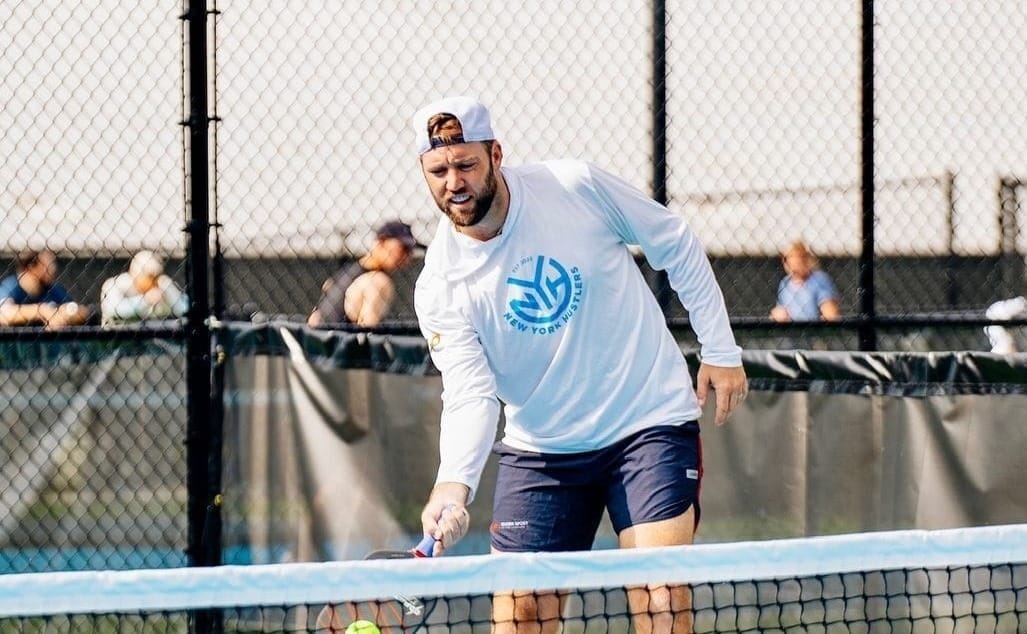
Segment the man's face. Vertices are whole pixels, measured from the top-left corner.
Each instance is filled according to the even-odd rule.
[[[476,225],[485,217],[492,205],[497,189],[496,169],[500,166],[502,155],[497,143],[492,144],[491,153],[485,143],[473,142],[440,147],[423,154],[421,160],[423,173],[432,195],[439,208],[457,227],[468,227]]]
[[[403,267],[410,261],[411,257],[410,249],[398,238],[384,238],[379,241],[380,265],[382,269],[388,272],[393,272]]]
[[[787,273],[796,278],[804,280],[809,277],[812,272],[812,267],[809,255],[805,252],[796,250],[791,250],[784,255],[784,267]]]
[[[52,285],[56,280],[58,270],[56,258],[53,253],[47,251],[39,253],[36,263],[33,265],[32,272],[43,286],[48,287]]]
[[[142,274],[135,277],[133,280],[134,285],[137,291],[144,294],[157,286],[158,282],[157,277],[146,274]]]

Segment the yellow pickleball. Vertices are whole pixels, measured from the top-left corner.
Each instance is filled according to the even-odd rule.
[[[345,634],[381,634],[379,628],[372,622],[365,620],[359,620],[350,624],[345,630]]]

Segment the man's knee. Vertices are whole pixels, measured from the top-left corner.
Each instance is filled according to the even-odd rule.
[[[561,596],[558,592],[542,591],[518,591],[511,593],[497,594],[493,600],[493,619],[496,632],[558,632],[562,610]]]
[[[638,615],[647,615],[654,618],[660,615],[674,613],[689,607],[679,588],[665,585],[650,585],[644,586],[632,587],[628,589],[628,597],[632,613]]]
[[[631,587],[627,589],[630,612],[636,633],[649,633],[686,634],[693,631],[691,592],[687,585],[649,585]]]
[[[658,615],[669,613],[673,611],[670,588],[667,586],[651,586],[649,589],[649,611],[654,617]]]
[[[634,525],[623,530],[618,537],[620,547],[624,548],[647,547],[653,547],[692,544],[696,526],[696,512],[693,504],[684,513],[673,518]]]

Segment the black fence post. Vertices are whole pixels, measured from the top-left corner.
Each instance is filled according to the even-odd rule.
[[[652,174],[651,192],[654,200],[665,206],[668,204],[667,183],[667,127],[666,112],[667,100],[666,87],[667,79],[666,56],[666,3],[662,0],[653,0],[652,9]],[[665,271],[656,271],[655,283],[657,300],[665,314],[673,300],[674,294]]]
[[[212,384],[209,267],[209,129],[207,78],[207,10],[205,0],[192,0],[183,18],[188,21],[188,40],[189,166],[190,174],[188,227],[188,257],[191,272],[188,291],[191,302],[188,314],[186,373],[188,413],[187,428],[188,545],[187,552],[191,566],[213,566],[221,563],[221,527],[219,482],[220,460],[212,431]],[[199,611],[193,618],[192,627],[195,632],[219,632],[224,628],[216,610]]]
[[[960,295],[956,277],[958,266],[958,259],[955,253],[955,229],[954,225],[955,213],[955,175],[950,171],[946,171],[942,177],[943,194],[946,204],[946,229],[947,233],[946,242],[945,266],[946,299],[947,307],[951,310],[957,308],[960,302]]]
[[[862,134],[861,181],[862,247],[859,269],[859,289],[860,307],[859,346],[861,351],[875,351],[877,347],[876,317],[874,279],[874,194],[875,190],[874,133],[874,25],[873,0],[863,0],[862,7],[861,59],[861,130]]]
[[[1023,294],[1024,270],[1024,259],[1019,252],[1020,218],[1020,210],[1021,202],[1017,191],[1024,185],[1024,181],[1011,175],[999,178],[997,197],[998,201],[1000,235],[999,242],[999,253],[1002,270],[1001,285],[997,297],[1015,297]]]

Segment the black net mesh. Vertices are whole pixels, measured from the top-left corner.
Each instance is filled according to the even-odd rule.
[[[1023,632],[1027,625],[1027,565],[998,564],[986,566],[889,570],[666,587],[655,584],[643,593],[639,588],[581,588],[552,591],[519,591],[514,594],[522,606],[532,604],[536,618],[498,616],[503,597],[486,594],[451,595],[436,597],[390,597],[358,602],[269,603],[257,606],[220,606],[196,610],[123,611],[91,614],[59,614],[0,618],[2,631],[38,632],[188,632],[199,622],[209,624],[213,632],[333,632],[339,634],[485,632],[532,626],[571,634],[642,631],[714,633],[899,632],[1004,633]],[[547,606],[557,606],[555,615],[547,616]],[[678,599],[666,602],[663,595],[671,593]]]

